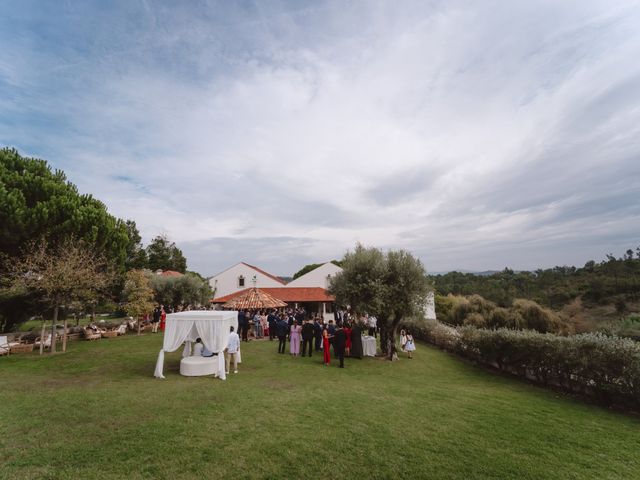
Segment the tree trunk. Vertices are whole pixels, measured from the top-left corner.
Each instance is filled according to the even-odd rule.
[[[384,323],[381,327],[380,331],[381,335],[381,348],[382,352],[387,359],[391,361],[395,358],[397,359],[397,351],[395,342],[395,338],[397,330],[400,320],[395,320],[390,323]]]
[[[54,306],[54,311],[52,323],[51,345],[50,349],[51,353],[55,353],[56,351],[56,327],[58,318],[59,308],[59,304],[56,303],[55,308]]]
[[[78,314],[76,313],[74,313],[75,325],[77,328],[79,325],[79,318],[80,318]]]
[[[40,349],[39,354],[41,355],[43,354],[44,344],[43,346],[44,340],[44,338],[46,330],[46,323],[43,317],[42,324],[40,340]]]
[[[64,325],[63,339],[62,346],[62,351],[65,352],[66,352],[67,340],[67,334],[68,320],[65,316]]]
[[[141,321],[139,316],[138,315],[137,322],[137,335],[141,335]]]

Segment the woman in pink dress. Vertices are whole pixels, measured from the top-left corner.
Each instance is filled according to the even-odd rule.
[[[290,353],[294,356],[298,356],[300,352],[301,330],[302,327],[299,324],[297,320],[291,327],[290,334]]]

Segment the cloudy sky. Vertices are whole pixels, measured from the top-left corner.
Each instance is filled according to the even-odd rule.
[[[640,4],[622,1],[328,1],[218,1],[15,1],[0,2],[0,142],[63,169],[80,190],[102,199],[115,216],[135,220],[146,242],[161,232],[177,242],[187,256],[189,268],[209,276],[243,259],[276,274],[290,275],[305,264],[338,258],[357,242],[384,248],[406,248],[420,257],[429,271],[548,267],[558,264],[581,264],[640,245]]]

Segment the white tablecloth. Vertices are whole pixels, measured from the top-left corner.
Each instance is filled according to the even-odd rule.
[[[362,336],[363,356],[376,356],[376,338],[371,336]]]

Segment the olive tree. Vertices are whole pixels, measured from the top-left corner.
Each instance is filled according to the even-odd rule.
[[[384,252],[376,248],[368,248],[358,244],[353,252],[347,252],[342,263],[343,271],[334,276],[330,285],[329,292],[335,296],[338,303],[350,306],[356,315],[368,313],[376,316],[381,332],[381,350],[389,360],[393,359],[396,351],[394,338],[399,324],[405,319],[423,315],[430,287],[425,270],[421,262],[410,253],[403,250]]]

